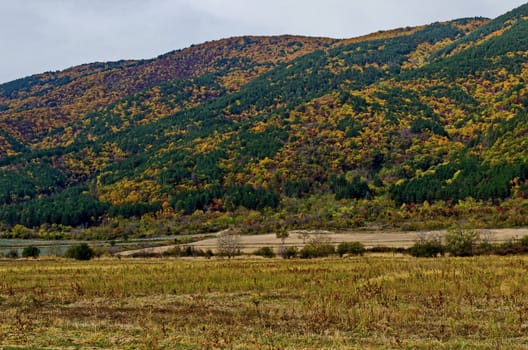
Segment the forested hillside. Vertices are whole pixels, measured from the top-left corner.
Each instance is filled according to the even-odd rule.
[[[434,228],[460,223],[476,226],[511,226],[528,224],[528,152],[528,86],[528,4],[495,19],[472,18],[372,34],[365,37],[342,40],[288,36],[235,38],[202,44],[147,60],[83,65],[60,72],[42,74],[0,85],[0,218],[6,235],[49,234],[57,231],[103,237],[122,235],[213,231],[235,224],[250,233],[288,228],[344,228],[376,225],[381,227]]]

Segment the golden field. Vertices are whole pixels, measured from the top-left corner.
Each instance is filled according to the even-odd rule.
[[[228,260],[118,259],[100,259],[88,262],[77,262],[60,259],[0,261],[0,348],[47,349],[105,348],[119,349],[427,349],[528,349],[528,257],[489,257],[420,259],[396,256],[366,256],[344,259],[294,260],[245,258]]]

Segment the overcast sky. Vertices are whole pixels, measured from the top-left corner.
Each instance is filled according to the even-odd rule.
[[[139,58],[151,58],[169,51],[208,41],[232,36],[290,34],[347,38],[382,30],[465,17],[483,16],[492,18],[523,4],[525,0],[309,0],[0,0],[0,83],[41,72],[58,70],[89,62]]]

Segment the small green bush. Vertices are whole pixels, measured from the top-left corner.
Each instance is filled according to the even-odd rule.
[[[270,247],[261,247],[254,252],[254,255],[268,258],[272,258],[276,256],[276,255],[272,248]]]
[[[310,243],[301,249],[299,254],[301,258],[306,259],[325,257],[335,254],[335,249],[333,245],[328,243]]]
[[[290,259],[295,258],[298,254],[298,249],[295,247],[289,246],[291,247],[281,247],[280,251],[279,252],[280,256],[285,259]]]
[[[408,249],[409,254],[415,257],[436,257],[439,255],[444,255],[445,248],[442,244],[441,237],[436,235],[432,236],[428,236],[424,234],[418,236],[418,238],[413,246]]]
[[[346,254],[359,256],[363,256],[366,250],[363,244],[359,242],[341,242],[337,247],[337,252],[341,257],[345,255]]]
[[[442,245],[438,245],[431,242],[427,243],[421,244],[420,243],[416,243],[411,247],[409,248],[409,252],[411,256],[418,257],[436,257],[439,255],[443,255],[444,253],[444,248]]]
[[[22,256],[28,258],[26,257],[37,258],[40,256],[40,250],[38,247],[32,246],[28,246],[24,248],[22,252]]]
[[[87,244],[86,243],[82,243],[80,244],[74,245],[69,248],[68,249],[65,254],[66,257],[78,260],[86,260],[84,261],[90,260],[94,257],[95,253],[93,249]]]
[[[475,252],[474,249],[479,238],[479,233],[473,230],[468,230],[456,227],[458,228],[453,228],[448,231],[445,236],[445,250],[452,256],[465,257],[469,256],[473,256]]]

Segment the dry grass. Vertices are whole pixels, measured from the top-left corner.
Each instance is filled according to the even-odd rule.
[[[409,258],[363,257],[364,258],[299,261],[243,259],[237,260],[103,260],[84,263],[59,260],[0,262],[0,347],[55,348],[186,349],[328,349],[409,348],[432,349],[444,348],[523,349],[528,347],[528,259],[516,257],[483,257],[468,259],[447,258],[426,260]]]

